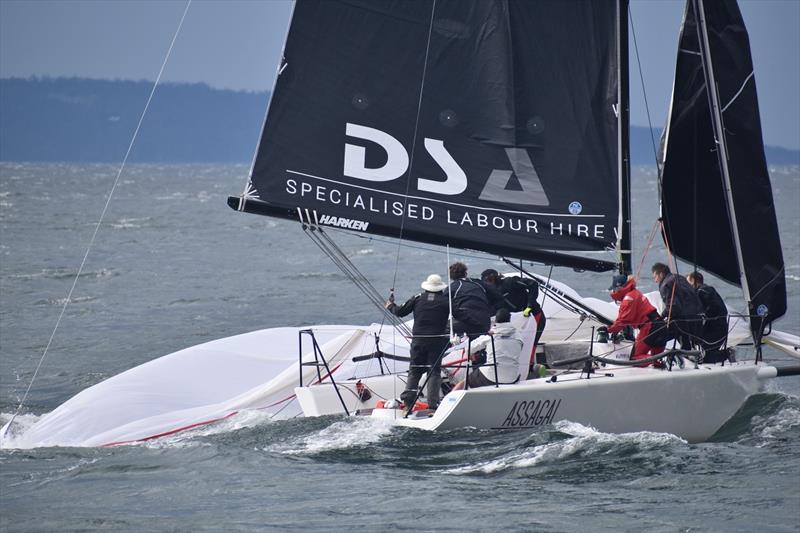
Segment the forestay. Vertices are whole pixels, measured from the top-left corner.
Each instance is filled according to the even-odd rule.
[[[609,262],[546,251],[597,251],[616,246],[619,215],[619,131],[618,4],[614,1],[511,2],[507,0],[429,0],[425,1],[355,0],[344,2],[303,0],[296,3],[279,76],[270,105],[247,193],[228,202],[236,209],[371,233],[595,270],[612,269]]]

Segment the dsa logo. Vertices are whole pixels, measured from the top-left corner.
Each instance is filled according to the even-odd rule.
[[[375,182],[388,182],[402,177],[409,169],[409,155],[403,144],[391,135],[380,130],[352,123],[346,123],[346,136],[376,145],[386,153],[386,163],[379,167],[366,167],[367,147],[345,142],[343,174],[348,177]],[[488,178],[479,196],[480,200],[510,204],[549,206],[549,200],[544,190],[527,150],[520,148],[505,148],[511,169],[493,169]],[[427,153],[444,172],[445,180],[417,178],[416,188],[421,191],[450,196],[462,194],[468,187],[468,179],[465,172],[446,148],[442,140],[428,138],[424,138],[424,146]],[[516,178],[520,188],[506,189],[513,175]]]

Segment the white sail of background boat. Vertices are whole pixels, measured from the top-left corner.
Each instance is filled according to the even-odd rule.
[[[247,189],[227,202],[237,210],[300,221],[313,242],[383,311],[383,298],[340,250],[325,227],[484,252],[496,256],[598,272],[631,272],[628,130],[627,0],[594,1],[431,0],[408,2],[381,0],[297,0],[282,62]],[[226,419],[244,410],[257,410],[273,417],[362,412],[426,430],[468,426],[527,430],[565,418],[607,431],[665,431],[694,441],[709,438],[767,379],[790,372],[760,363],[760,345],[768,341],[791,352],[798,337],[771,332],[772,323],[786,312],[783,262],[761,138],[756,96],[746,32],[735,2],[687,1],[672,105],[665,142],[661,186],[665,241],[674,254],[742,288],[752,320],[731,320],[730,344],[753,340],[755,359],[722,366],[691,364],[668,371],[622,366],[629,347],[592,343],[591,326],[610,322],[617,314],[613,304],[581,296],[557,282],[542,280],[547,327],[543,340],[546,360],[582,358],[586,372],[565,371],[552,378],[450,393],[433,416],[407,417],[400,410],[374,409],[380,396],[390,398],[402,387],[408,359],[409,325],[385,315],[401,335],[386,327],[326,326],[264,330],[192,347],[136,367],[83,391],[23,431],[5,436],[3,446],[102,446],[149,440]],[[684,408],[705,399],[702,413]],[[605,368],[596,367],[598,353],[610,362]],[[610,249],[611,261],[596,255]],[[514,321],[528,332],[520,315]]]

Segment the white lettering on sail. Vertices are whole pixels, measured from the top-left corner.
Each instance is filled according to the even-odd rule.
[[[541,228],[536,219],[510,212],[505,214],[488,213],[467,207],[466,209],[442,208],[423,199],[403,202],[380,197],[366,191],[344,191],[334,186],[315,184],[306,181],[290,178],[285,181],[285,191],[290,195],[299,197],[316,204],[327,204],[341,210],[366,217],[371,213],[378,216],[404,217],[408,220],[443,223],[464,228],[477,228],[487,231],[510,232],[559,238],[570,237],[604,239],[606,231],[604,224],[586,224],[573,221],[542,222]],[[366,231],[369,223],[344,217],[325,215],[320,220],[321,224]]]
[[[386,151],[387,161],[382,167],[372,168],[366,168],[366,151],[365,147],[345,143],[343,174],[349,177],[377,182],[391,181],[402,176],[408,168],[409,162],[408,154],[402,144],[392,136],[380,130],[350,123],[346,123],[346,136],[367,140],[376,143]]]
[[[342,217],[338,217],[329,215],[322,215],[319,219],[319,223],[321,224],[343,228],[362,231],[366,231],[368,227],[369,223]]]
[[[467,177],[465,173],[444,146],[443,141],[429,138],[425,138],[424,143],[425,147],[428,152],[436,162],[444,171],[447,178],[445,181],[438,181],[418,178],[418,190],[447,195],[458,195],[465,191],[467,187]]]

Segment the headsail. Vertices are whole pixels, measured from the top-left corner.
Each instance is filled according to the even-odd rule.
[[[786,293],[783,260],[770,182],[764,154],[755,82],[748,38],[742,17],[734,0],[708,2],[688,0],[680,39],[671,111],[664,141],[662,184],[662,208],[667,244],[675,255],[743,288],[751,315],[764,316],[764,320],[751,320],[754,338],[759,339],[765,326],[786,312]],[[708,93],[709,80],[716,81],[716,93]]]
[[[290,218],[309,217],[320,224],[595,270],[611,270],[613,263],[546,251],[599,251],[616,246],[620,205],[618,185],[618,7],[615,1],[512,2],[507,0],[434,0],[411,2],[384,0],[349,0],[340,2],[298,0],[285,47],[284,63],[274,92],[251,177],[250,194],[228,200],[235,209]]]

